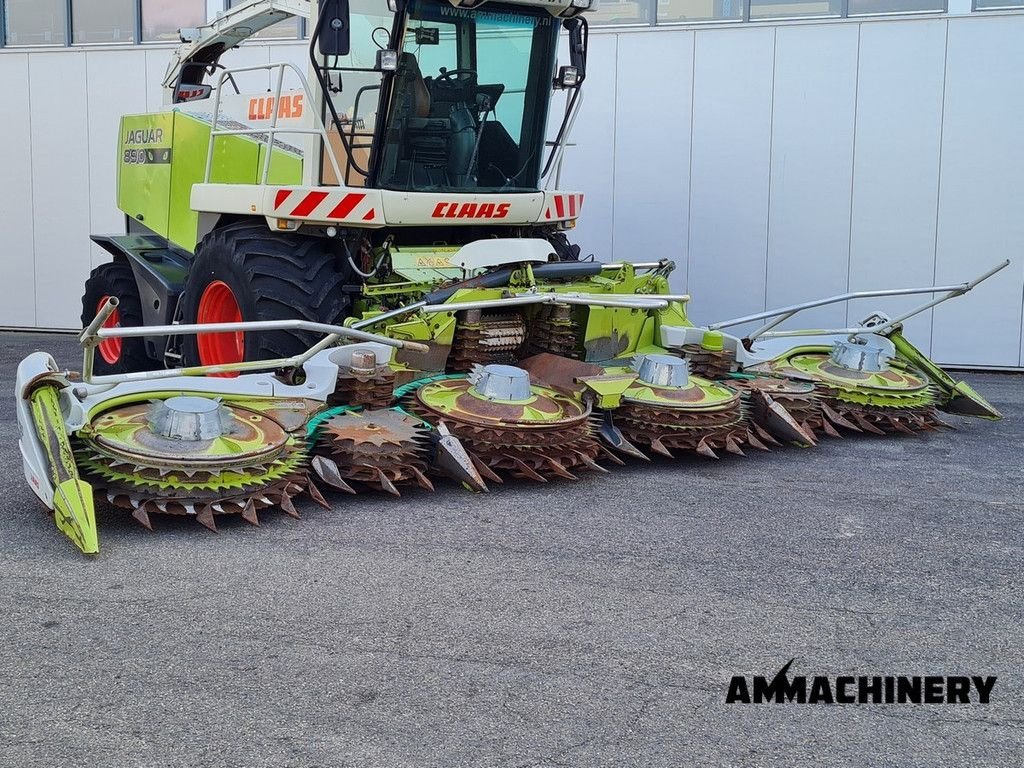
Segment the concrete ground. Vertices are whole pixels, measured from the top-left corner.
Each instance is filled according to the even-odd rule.
[[[816,449],[620,468],[613,474],[542,486],[518,482],[477,497],[450,485],[434,495],[334,497],[335,511],[304,505],[302,521],[264,513],[262,528],[222,522],[219,536],[197,526],[159,520],[154,534],[113,513],[101,516],[101,556],[86,560],[58,533],[22,480],[11,394],[16,362],[36,347],[53,351],[63,365],[78,365],[72,337],[4,333],[0,339],[0,465],[0,764],[14,766],[531,766],[1020,765],[1024,759],[1022,585],[1024,377],[992,374],[967,377],[1008,416],[1000,424],[948,417],[958,431],[914,437],[829,439]],[[793,657],[792,675],[999,675],[990,705],[914,706],[727,705],[724,698],[732,675],[771,675]]]

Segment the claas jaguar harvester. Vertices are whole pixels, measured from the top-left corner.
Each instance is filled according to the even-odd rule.
[[[928,294],[918,312],[969,290],[1005,264],[963,284],[847,294],[698,327],[687,318],[687,297],[670,292],[668,258],[609,264],[584,259],[568,237],[585,204],[583,191],[559,189],[560,164],[587,74],[589,0],[323,0],[252,0],[183,35],[163,80],[164,108],[122,118],[118,152],[118,205],[127,218],[127,234],[93,237],[113,258],[93,271],[83,291],[82,372],[63,372],[45,352],[32,354],[19,365],[16,395],[26,478],[62,530],[86,554],[98,551],[95,505],[131,515],[147,529],[162,515],[190,516],[209,529],[233,514],[254,525],[268,508],[294,515],[300,493],[328,507],[324,491],[399,493],[408,486],[430,489],[441,475],[479,492],[512,477],[547,482],[629,461],[692,454],[713,458],[790,443],[806,446],[839,432],[907,433],[938,428],[937,408],[997,419],[998,413],[966,384],[952,379],[902,337],[900,317],[877,314],[848,329],[784,330],[779,325],[808,307],[868,296]],[[233,68],[221,59],[245,39],[292,15],[308,19],[309,65],[286,62]],[[256,79],[257,93],[240,92]]]

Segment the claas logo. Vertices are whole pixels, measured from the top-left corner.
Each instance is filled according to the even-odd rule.
[[[248,120],[267,120],[272,119],[274,113],[275,97],[256,97],[249,100]],[[304,99],[302,94],[283,95],[277,107],[278,118],[284,119],[301,117],[303,113]]]
[[[512,205],[508,203],[470,203],[440,202],[435,207],[431,215],[435,218],[470,218],[474,219],[491,218],[506,218]]]

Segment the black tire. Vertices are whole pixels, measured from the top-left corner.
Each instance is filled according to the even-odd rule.
[[[186,282],[182,305],[183,323],[197,323],[203,294],[215,282],[226,283],[235,299],[243,321],[302,319],[324,323],[339,324],[349,315],[350,301],[343,289],[345,275],[337,268],[337,260],[328,241],[294,234],[272,232],[263,221],[234,223],[213,231],[200,243]],[[323,336],[302,331],[275,331],[244,334],[244,361],[288,357],[303,352]],[[197,336],[185,336],[183,342],[184,365],[208,364],[215,361],[201,359]]]
[[[131,267],[123,258],[95,267],[86,282],[82,300],[82,323],[84,328],[94,319],[105,297],[116,296],[120,303],[116,311],[120,326],[128,327],[144,325],[142,309],[137,284]],[[117,344],[101,345],[94,354],[94,372],[99,375],[127,373],[152,369],[156,366],[146,352],[144,338],[125,338],[120,340],[120,353],[115,354]]]

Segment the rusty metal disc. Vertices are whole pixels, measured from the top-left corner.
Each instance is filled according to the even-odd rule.
[[[354,445],[372,446],[379,449],[388,446],[399,446],[415,442],[424,437],[425,430],[421,421],[398,410],[390,409],[381,409],[362,412],[348,412],[336,415],[327,420],[321,427],[322,434],[336,445],[347,440]]]
[[[399,409],[391,408],[347,412],[334,415],[321,425],[315,451],[318,457],[313,467],[323,479],[335,488],[351,491],[347,481],[356,481],[399,495],[396,484],[413,482],[426,489],[432,489],[432,485],[426,477],[427,465],[426,455],[429,445],[429,430],[422,420]]]

